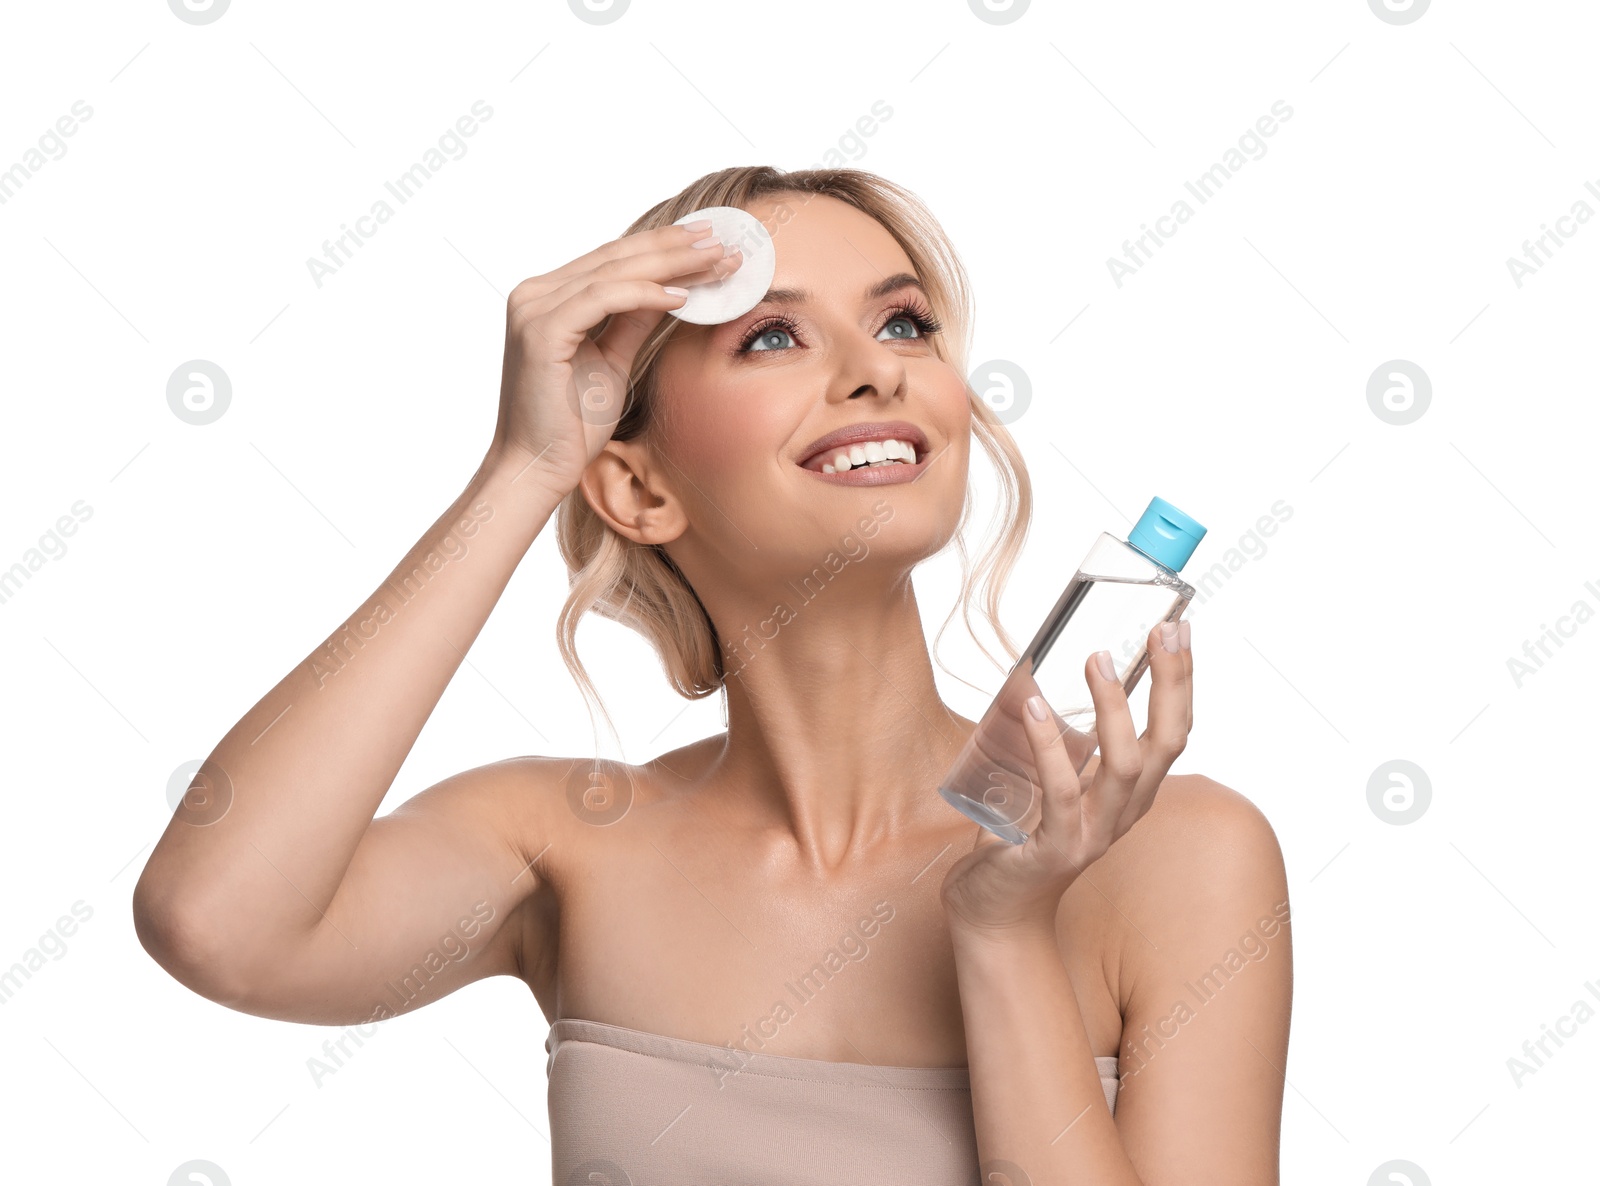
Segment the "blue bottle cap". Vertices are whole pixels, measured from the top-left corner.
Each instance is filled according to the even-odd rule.
[[[1206,533],[1206,528],[1171,504],[1155,496],[1128,536],[1127,542],[1160,564],[1174,572],[1180,571],[1190,558],[1198,544]]]

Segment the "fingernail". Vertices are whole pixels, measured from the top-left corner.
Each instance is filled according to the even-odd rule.
[[[694,232],[706,231],[712,228],[713,224],[711,220],[706,219],[702,219],[689,223],[681,224],[687,231]]]
[[[689,291],[685,288],[673,286],[664,286],[664,291],[669,294],[676,297],[687,297]]]
[[[1181,650],[1190,650],[1190,624],[1188,620],[1183,620],[1178,623],[1178,644]]]
[[[1108,680],[1115,680],[1116,676],[1109,651],[1099,651],[1095,655],[1101,674]]]
[[[1041,722],[1047,719],[1047,709],[1043,698],[1035,694],[1026,701],[1027,708],[1032,716]]]
[[[1164,650],[1170,653],[1175,653],[1178,648],[1178,629],[1175,623],[1169,621],[1161,623],[1161,642]]]
[[[697,249],[710,247],[715,245],[719,245],[721,241],[714,235],[710,235],[692,244],[693,247]]]

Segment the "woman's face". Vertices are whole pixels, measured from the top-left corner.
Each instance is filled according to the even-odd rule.
[[[846,560],[892,556],[906,567],[941,550],[955,532],[965,498],[970,434],[969,396],[964,376],[937,355],[919,319],[940,315],[915,283],[887,283],[916,273],[907,254],[881,224],[855,207],[830,197],[789,193],[770,197],[747,207],[773,237],[776,261],[771,290],[789,290],[789,300],[765,301],[731,323],[681,327],[660,356],[652,452],[664,462],[660,475],[682,507],[684,534],[665,546],[686,573],[698,560],[776,579],[811,572],[832,553]],[[821,472],[840,450],[814,455],[813,443],[836,430],[892,421],[911,427],[876,432],[914,445],[915,466],[863,470],[845,481]]]

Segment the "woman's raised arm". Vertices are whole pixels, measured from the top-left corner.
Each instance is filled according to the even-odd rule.
[[[433,973],[425,1000],[479,977],[517,971],[519,959],[548,961],[549,904],[533,902],[545,884],[535,863],[544,844],[542,804],[556,789],[558,759],[498,763],[446,779],[380,820],[373,817],[405,758],[527,549],[615,430],[638,346],[685,293],[661,282],[706,280],[737,265],[701,227],[671,225],[624,236],[515,287],[508,302],[500,410],[491,446],[466,488],[357,610],[242,717],[212,751],[148,861],[132,898],[136,930],[147,951],[175,977],[201,994],[244,1011],[304,1021],[368,1020],[391,982],[420,961]],[[609,316],[614,322],[593,339],[587,333]]]

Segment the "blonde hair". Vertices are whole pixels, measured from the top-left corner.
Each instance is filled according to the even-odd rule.
[[[689,582],[660,545],[639,545],[612,530],[590,505],[579,486],[567,494],[557,508],[557,541],[569,573],[569,593],[556,624],[561,657],[589,703],[599,708],[614,736],[617,732],[576,650],[576,629],[583,615],[591,610],[634,629],[653,645],[675,690],[686,699],[701,699],[725,687],[724,657],[714,625]],[[944,332],[929,338],[936,354],[965,376],[973,313],[972,297],[965,269],[943,229],[916,194],[870,172],[842,167],[783,171],[767,166],[740,166],[705,175],[637,218],[624,234],[670,225],[695,210],[713,206],[746,207],[773,195],[829,196],[855,206],[884,226],[906,252]],[[1002,530],[972,570],[962,535],[973,504],[970,483],[954,538],[961,558],[962,586],[958,604],[969,632],[989,659],[998,664],[973,630],[969,604],[980,587],[984,614],[1013,663],[1020,653],[998,618],[999,599],[1026,537],[1032,509],[1031,483],[1019,448],[992,408],[968,386],[973,432],[997,469],[1003,501]],[[630,369],[629,402],[611,437],[619,442],[645,436],[653,426],[658,354],[682,323],[668,314],[640,348]],[[935,651],[956,610],[954,606],[935,637]],[[587,331],[592,341],[605,331],[605,321]]]

